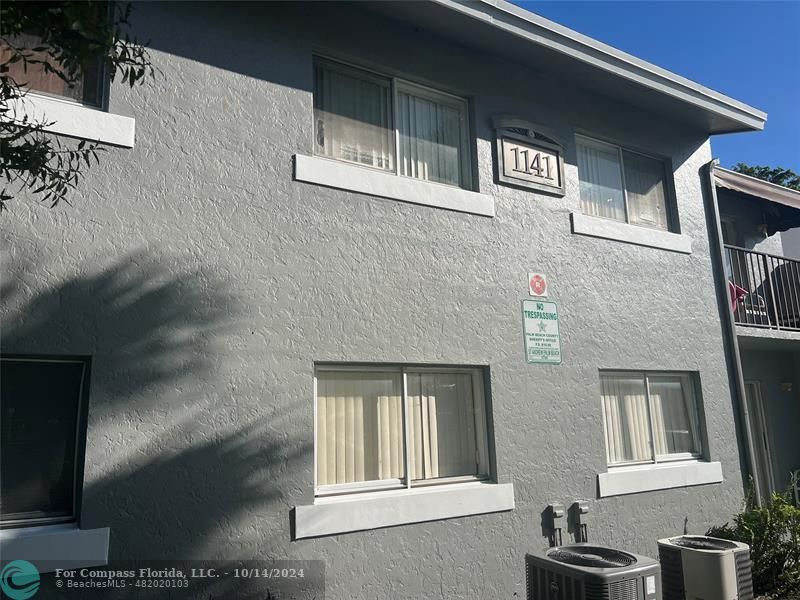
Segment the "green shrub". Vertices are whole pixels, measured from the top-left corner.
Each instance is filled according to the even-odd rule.
[[[774,493],[769,501],[760,507],[756,504],[751,486],[743,511],[734,517],[732,525],[728,523],[719,527],[713,527],[708,530],[707,535],[714,537],[743,542],[750,546],[753,569],[753,582],[756,594],[777,594],[781,597],[800,597],[800,508],[792,505],[790,492]]]

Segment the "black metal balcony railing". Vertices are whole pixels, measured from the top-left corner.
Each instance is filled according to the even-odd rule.
[[[737,324],[758,327],[800,331],[800,261],[778,256],[726,245],[725,250],[725,268],[733,304],[734,317]]]

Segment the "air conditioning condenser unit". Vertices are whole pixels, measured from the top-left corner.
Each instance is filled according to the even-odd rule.
[[[659,556],[662,572],[663,600],[750,600],[754,599],[752,580],[752,570],[749,545],[741,543],[706,536],[684,535],[658,540]]]
[[[661,592],[660,567],[657,560],[616,549],[587,543],[580,543],[551,548],[538,554],[530,553],[526,555],[526,576],[527,600],[605,600],[611,598],[618,600],[662,600]]]

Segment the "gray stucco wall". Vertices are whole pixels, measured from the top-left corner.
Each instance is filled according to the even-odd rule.
[[[800,445],[797,441],[797,428],[800,421],[800,359],[800,353],[783,350],[767,351],[768,350],[743,350],[741,355],[744,380],[759,382],[763,401],[773,460],[773,476],[776,486],[780,489],[785,489],[789,482],[789,474],[800,468]],[[782,384],[791,384],[791,391],[782,389]]]
[[[782,233],[782,243],[784,256],[800,260],[800,226],[799,228],[795,228]]]
[[[550,501],[591,500],[590,539],[655,556],[657,538],[724,522],[739,508],[742,497],[734,422],[712,277],[699,170],[712,157],[705,136],[582,90],[351,8],[304,4],[227,6],[191,4],[136,6],[140,37],[151,40],[154,59],[164,75],[150,88],[112,88],[111,111],[137,117],[135,149],[111,149],[89,173],[70,206],[50,210],[20,200],[2,229],[4,299],[2,309],[4,352],[90,354],[94,356],[82,524],[112,527],[111,557],[324,558],[330,598],[523,597],[525,551],[544,546],[539,514]],[[514,483],[517,508],[512,512],[290,542],[289,509],[313,501],[312,380],[314,361],[374,361],[489,365],[498,480]],[[470,96],[474,114],[480,191],[496,198],[497,216],[490,219],[292,182],[291,156],[312,153],[311,52],[320,51],[384,68]],[[597,474],[606,470],[598,375],[601,368],[691,370],[700,374],[711,459],[722,461],[725,483],[597,500]],[[579,207],[574,132],[600,135],[671,158],[682,232],[693,238],[693,254],[687,255],[570,234],[569,213]],[[493,184],[490,115],[508,112],[548,126],[566,146],[566,196],[558,199]],[[548,273],[552,299],[559,303],[564,361],[560,366],[526,365],[522,349],[520,300],[527,296],[527,271]]]

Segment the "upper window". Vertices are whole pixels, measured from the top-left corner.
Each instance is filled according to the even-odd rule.
[[[702,456],[698,403],[695,391],[695,377],[689,373],[602,372],[601,377],[601,393],[608,461],[609,465],[658,462],[666,460],[694,458]]]
[[[484,478],[489,476],[483,374],[480,369],[451,369],[318,367],[316,375],[316,422],[315,445],[317,494],[338,493],[370,489],[388,489]]]
[[[580,187],[581,208],[584,214],[612,219],[632,224],[668,230],[670,226],[664,162],[611,144],[579,136],[577,140],[577,152]]]
[[[47,62],[55,66],[53,59],[45,51],[35,52],[30,50],[41,46],[41,38],[32,34],[23,33],[19,35],[0,40],[0,64],[8,69],[8,73],[20,86],[34,92],[67,99],[94,106],[100,106],[102,102],[104,80],[102,76],[104,69],[100,57],[84,66],[82,75],[77,83],[71,86],[56,74],[47,70],[42,63],[26,63],[21,60],[12,63],[8,62],[15,54],[8,44],[26,49],[33,60]]]
[[[402,80],[383,76],[330,61],[317,59],[314,68],[315,154],[359,164],[403,176],[467,188],[472,187],[467,108],[467,100]]]
[[[66,359],[4,358],[0,362],[0,439],[1,448],[0,461],[0,513],[3,525],[20,525],[69,521],[76,519],[83,474],[83,451],[85,439],[85,412],[88,382],[88,359]]]

